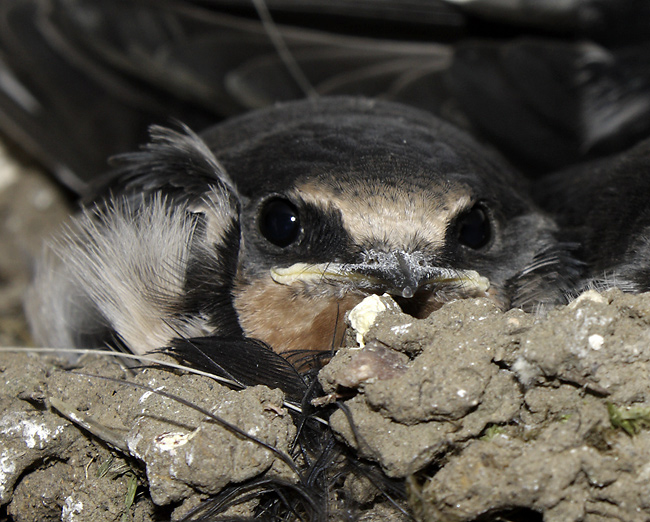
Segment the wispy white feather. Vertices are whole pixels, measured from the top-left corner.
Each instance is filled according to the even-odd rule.
[[[39,269],[36,283],[28,304],[39,342],[45,345],[69,347],[79,345],[74,332],[84,331],[84,322],[91,328],[100,321],[110,328],[136,353],[143,353],[167,345],[173,337],[205,335],[209,330],[204,317],[187,318],[180,314],[192,238],[195,230],[195,222],[185,206],[170,205],[164,197],[156,195],[147,205],[138,205],[116,198],[104,207],[86,210],[72,222],[64,236],[52,246]]]

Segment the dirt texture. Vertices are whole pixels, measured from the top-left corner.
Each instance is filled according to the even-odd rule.
[[[177,505],[190,498],[193,503],[219,491],[229,483],[242,481],[262,473],[295,480],[290,469],[266,449],[236,435],[206,419],[204,414],[143,388],[122,384],[126,381],[153,389],[177,392],[197,406],[205,408],[285,453],[296,432],[288,413],[282,409],[282,393],[262,387],[253,387],[240,392],[232,391],[206,378],[176,375],[165,370],[147,369],[136,373],[105,357],[85,357],[72,372],[53,361],[48,365],[45,359],[26,354],[2,354],[2,414],[0,418],[1,449],[3,462],[3,502],[10,500],[8,510],[15,520],[47,520],[47,512],[59,510],[54,520],[121,520],[126,512],[138,508],[138,504]],[[140,495],[135,506],[125,506],[126,484],[124,479],[130,476],[147,489],[147,495]],[[35,515],[33,496],[49,489],[50,502]],[[63,483],[56,493],[49,485],[37,490],[42,480],[47,484]],[[79,420],[76,425],[62,417],[61,412]],[[122,469],[121,474],[102,471],[106,467]],[[188,509],[180,505],[174,519]],[[112,487],[104,488],[107,477],[113,481]],[[23,487],[26,478],[32,485]],[[150,506],[141,509],[154,513]],[[21,485],[10,495],[17,482]]]
[[[465,300],[448,304],[423,321],[393,311],[379,316],[377,324],[365,335],[365,348],[341,350],[320,375],[327,391],[350,390],[351,376],[362,370],[364,379],[355,386],[357,393],[345,402],[350,414],[335,413],[330,420],[333,429],[364,456],[379,463],[388,475],[406,478],[409,483],[411,506],[419,519],[430,521],[472,521],[491,513],[494,521],[514,511],[546,521],[649,520],[650,514],[648,475],[650,468],[648,453],[650,417],[648,375],[650,368],[649,295],[629,295],[614,290],[604,293],[588,292],[568,306],[538,317],[514,309],[504,314],[486,300]],[[408,357],[397,376],[378,378],[367,370],[368,351],[395,351]]]
[[[534,315],[515,310],[501,312],[488,300],[474,299],[451,302],[421,321],[404,314],[386,298],[361,333],[350,329],[346,345],[318,375],[325,392],[317,404],[341,404],[328,420],[338,439],[364,461],[377,465],[385,475],[406,485],[407,499],[400,505],[419,520],[442,522],[483,521],[650,521],[650,295],[630,295],[614,290],[602,294],[588,292],[566,307]],[[282,392],[259,386],[240,391],[231,390],[206,377],[187,375],[170,369],[131,369],[114,357],[85,356],[73,367],[64,359],[24,352],[1,352],[0,361],[0,521],[142,521],[178,520],[207,498],[232,485],[263,476],[289,484],[298,483],[297,473],[285,460],[298,429],[284,404]],[[30,344],[21,313],[21,296],[30,275],[30,260],[42,241],[69,210],[50,182],[35,170],[9,164],[0,170],[20,168],[0,181],[1,242],[0,257],[0,341],[4,346]],[[365,481],[350,475],[342,487],[361,509],[354,520],[410,520]],[[205,412],[211,413],[278,450],[273,451],[224,426]],[[234,518],[254,514],[256,497],[229,512]],[[174,394],[205,410],[201,412],[158,392]],[[331,509],[333,520],[348,520],[341,510]]]

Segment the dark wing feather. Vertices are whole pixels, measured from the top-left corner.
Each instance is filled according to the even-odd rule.
[[[141,147],[140,151],[121,154],[112,158],[113,170],[106,176],[97,180],[90,191],[88,201],[95,201],[103,197],[107,197],[114,191],[122,195],[149,196],[160,193],[178,202],[191,202],[200,200],[211,187],[220,187],[228,196],[228,200],[222,203],[223,208],[231,208],[234,216],[238,213],[238,204],[236,191],[231,179],[205,142],[188,127],[182,124],[178,130],[157,126],[150,127],[150,141]]]
[[[170,354],[191,367],[214,373],[223,377],[233,379],[242,384],[243,387],[261,385],[281,389],[290,400],[300,403],[308,389],[306,382],[292,364],[265,344],[255,340],[239,337],[208,336],[194,339],[177,339],[172,342]]]
[[[181,0],[96,2],[92,1],[27,0],[20,2],[1,0],[0,5],[0,59],[14,84],[0,83],[0,129],[26,148],[56,173],[73,190],[84,193],[88,183],[106,170],[106,160],[111,155],[132,150],[145,139],[147,129],[152,123],[165,124],[173,117],[196,129],[201,129],[230,115],[275,101],[305,96],[288,73],[260,21],[239,14],[226,4],[211,3],[208,7]],[[303,65],[308,67],[311,53],[326,49],[335,56],[361,47],[377,61],[397,54],[372,38],[351,38],[307,28],[281,26],[279,30],[294,53],[304,56]],[[243,96],[241,72],[257,68],[268,72],[262,94]],[[309,66],[315,83],[346,69],[334,59]],[[436,1],[435,14],[442,4]]]
[[[576,241],[581,245],[575,254],[588,268],[581,273],[580,283],[575,286],[577,292],[593,286],[600,288],[615,286],[628,290],[640,292],[650,290],[650,275],[647,267],[650,254],[650,210],[647,205],[650,192],[650,139],[646,139],[627,151],[561,171],[540,181],[535,192],[539,203],[553,214],[561,229],[563,240]]]
[[[579,248],[579,243],[555,242],[549,247],[536,254],[531,264],[522,271],[511,283],[513,287],[511,306],[524,309],[529,311],[547,305],[553,305],[567,301],[574,296],[574,290],[586,269],[585,264],[576,258],[576,252]]]

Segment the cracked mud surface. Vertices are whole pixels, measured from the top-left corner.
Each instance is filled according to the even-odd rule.
[[[646,521],[650,514],[650,295],[635,296],[613,291],[604,294],[588,293],[567,307],[537,316],[514,310],[504,313],[483,299],[450,303],[422,321],[392,309],[382,314],[364,337],[365,348],[358,348],[354,334],[319,376],[326,393],[346,405],[329,418],[336,436],[360,456],[407,485],[407,505],[420,521],[542,520],[547,521]],[[20,353],[0,353],[0,518],[15,521],[148,521],[178,519],[200,502],[228,484],[264,474],[292,482],[297,478],[284,462],[257,444],[234,436],[201,414],[167,398],[122,383],[129,381],[172,392],[220,416],[286,452],[296,431],[279,391],[260,387],[234,392],[208,379],[155,369],[133,371],[106,357],[85,357],[75,369],[49,356]],[[0,254],[0,342],[7,346],[29,342],[20,312],[20,297],[29,276],[29,261],[40,241],[68,211],[50,184],[29,169],[5,182],[0,191],[1,212],[12,219],[4,221]],[[364,508],[358,518],[364,520],[401,520],[394,508],[379,499],[363,481],[349,479],[345,486]],[[53,409],[53,403],[90,419],[101,435],[91,435]],[[238,516],[252,513],[255,501],[240,506]]]

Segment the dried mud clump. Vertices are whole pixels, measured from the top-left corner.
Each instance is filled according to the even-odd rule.
[[[149,388],[178,394],[286,453],[295,433],[293,422],[282,406],[282,393],[259,386],[240,391],[230,390],[206,378],[177,375],[166,370],[148,369],[133,375],[115,362],[102,357],[87,357],[73,373],[28,355],[2,354],[0,368],[5,384],[2,389],[0,420],[0,457],[2,461],[2,501],[9,502],[8,513],[16,520],[64,520],[87,521],[156,520],[152,503],[158,506],[174,505],[176,512],[168,516],[176,519],[199,501],[231,484],[262,474],[295,482],[294,473],[270,452],[259,445],[241,438],[212,422],[199,412],[150,391],[123,384],[126,380]],[[86,423],[93,436],[61,417],[59,410]],[[126,505],[130,488],[139,486],[148,491]],[[34,506],[44,491],[49,495],[48,506]]]
[[[362,455],[380,464],[387,474],[407,480],[411,506],[418,519],[426,521],[527,520],[559,521],[646,520],[650,518],[650,409],[648,377],[650,370],[650,295],[628,295],[615,290],[602,294],[590,291],[566,307],[538,317],[513,310],[503,314],[485,300],[459,301],[447,305],[424,321],[398,313],[383,314],[365,336],[365,348],[342,350],[320,374],[328,392],[351,397],[345,401],[348,413],[336,412],[331,419],[332,428]],[[380,371],[370,372],[364,362],[377,345],[401,355],[398,374],[385,378]],[[351,387],[357,372],[364,376]]]
[[[513,310],[503,313],[485,299],[452,302],[423,320],[417,320],[388,305],[361,338],[365,346],[357,345],[356,331],[319,376],[326,394],[318,403],[339,402],[329,421],[338,438],[363,459],[375,463],[386,475],[407,484],[407,507],[419,521],[540,520],[549,521],[650,520],[650,295],[628,295],[615,290],[601,294],[590,291],[566,307],[536,316]],[[262,475],[295,482],[295,473],[281,460],[259,445],[236,436],[183,405],[146,390],[123,384],[126,380],[175,394],[220,416],[286,453],[297,431],[278,391],[259,386],[242,391],[232,391],[206,378],[157,369],[131,371],[102,357],[85,358],[81,367],[71,372],[52,359],[12,353],[0,357],[0,498],[11,520],[85,520],[102,521],[179,519],[195,505],[226,487]],[[345,484],[350,496],[369,506],[363,520],[398,519],[393,508],[377,500],[364,480],[350,478]],[[93,434],[61,416],[56,408],[77,415]],[[255,501],[239,507],[238,517],[252,514]]]

